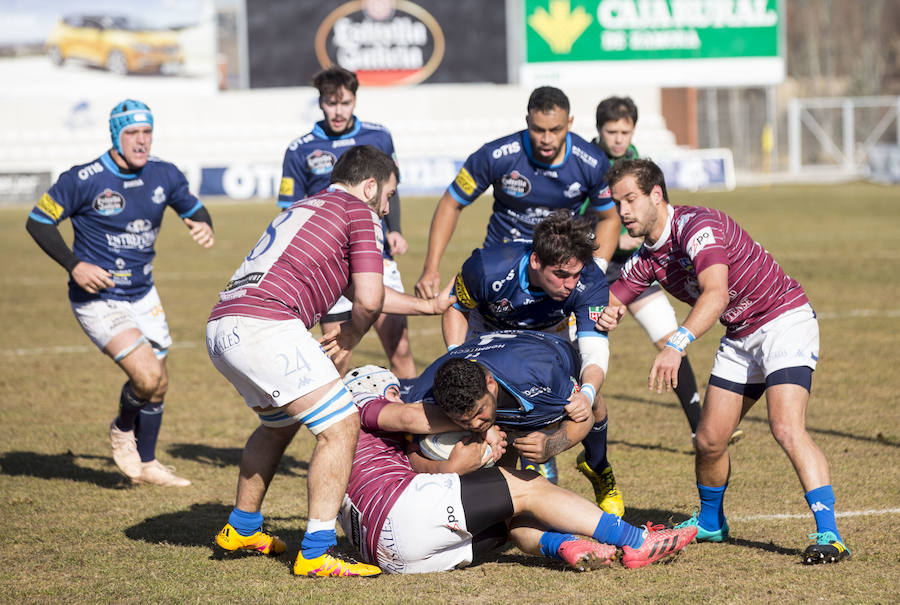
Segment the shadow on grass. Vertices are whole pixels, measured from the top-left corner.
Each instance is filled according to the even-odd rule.
[[[116,489],[125,489],[131,486],[130,481],[125,477],[116,471],[108,471],[89,468],[79,465],[79,460],[98,460],[113,465],[111,457],[91,455],[79,455],[69,451],[64,454],[45,454],[30,452],[15,451],[3,453],[0,457],[0,470],[4,474],[14,476],[27,476],[44,479],[65,479],[93,484],[103,488]]]
[[[238,467],[240,464],[243,448],[220,448],[199,444],[179,443],[167,447],[168,453],[173,456],[221,468],[231,466]],[[305,476],[308,469],[308,461],[300,460],[288,455],[284,455],[279,464],[276,475]]]
[[[849,439],[896,448],[900,448],[900,442],[892,439],[880,433],[873,437],[860,435],[831,429],[823,429],[807,426],[807,432],[814,434],[825,435]],[[605,395],[612,401],[618,400],[680,410],[680,406],[678,404],[618,393]],[[641,447],[645,449],[655,449],[680,453],[694,453],[675,449],[649,445],[633,444],[622,442],[617,442],[632,447]],[[742,424],[753,423],[768,426],[768,418],[746,417],[741,421]],[[756,405],[765,405],[760,403]]]

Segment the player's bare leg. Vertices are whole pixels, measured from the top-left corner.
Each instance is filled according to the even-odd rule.
[[[407,317],[398,315],[381,314],[374,324],[374,328],[379,338],[390,363],[390,368],[394,375],[402,379],[412,379],[416,377],[416,370],[408,337]]]
[[[295,424],[277,428],[261,425],[252,433],[245,446],[242,455],[235,503],[237,508],[247,512],[259,512],[266,493],[285,450],[296,434],[301,425]]]
[[[793,464],[805,492],[831,483],[828,463],[823,453],[807,432],[805,415],[809,397],[809,393],[801,386],[794,384],[780,384],[767,388],[766,394],[769,424],[773,435]]]

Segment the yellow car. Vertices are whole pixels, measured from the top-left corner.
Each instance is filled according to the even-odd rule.
[[[148,26],[128,17],[75,15],[66,17],[56,24],[47,41],[48,54],[55,65],[62,65],[67,59],[77,59],[103,67],[114,73],[122,75],[132,72],[158,71],[165,74],[171,74],[179,71],[185,59],[179,43],[177,33],[171,29]]]

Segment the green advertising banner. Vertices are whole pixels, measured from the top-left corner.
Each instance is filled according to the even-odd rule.
[[[524,0],[524,48],[523,67],[527,75],[529,66],[542,73],[541,64],[571,64],[559,68],[565,73],[574,74],[572,63],[634,62],[640,71],[640,62],[672,61],[676,70],[702,67],[704,60],[729,70],[737,66],[729,60],[751,60],[755,68],[763,68],[764,73],[758,72],[747,78],[756,82],[783,78],[782,26],[783,10],[780,0]],[[685,74],[685,80],[697,80],[696,75]],[[677,79],[678,73],[669,75]]]

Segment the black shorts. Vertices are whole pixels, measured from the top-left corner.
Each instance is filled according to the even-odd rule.
[[[473,535],[473,553],[476,558],[504,544],[508,538],[508,531],[506,523],[514,514],[513,504],[507,483],[500,470],[496,467],[478,469],[471,473],[460,476],[461,501],[465,512],[467,531]]]

